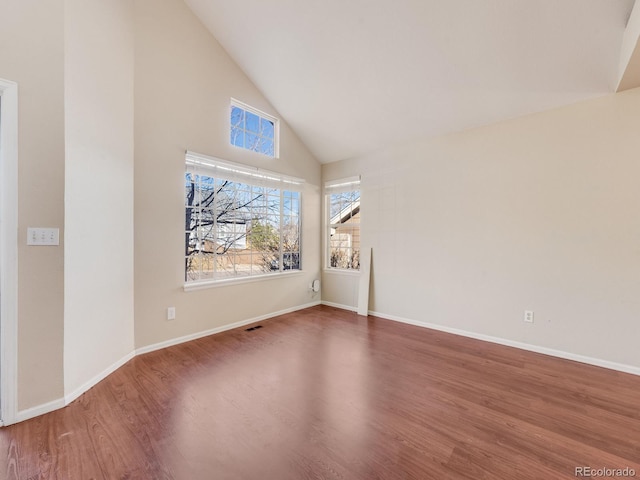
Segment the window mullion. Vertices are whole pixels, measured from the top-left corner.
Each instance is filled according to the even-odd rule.
[[[202,280],[203,252],[202,223],[202,206],[199,200],[197,199],[201,199],[201,175],[198,175],[197,178],[196,187],[194,195],[194,205],[198,205],[196,206],[197,211],[196,234],[198,253],[197,251],[198,269],[197,278]]]
[[[284,201],[284,190],[280,189],[279,219],[279,260],[280,272],[284,271],[284,258],[283,245],[284,241],[283,234],[284,227],[283,223]]]
[[[326,259],[325,265],[329,268],[331,267],[331,240],[332,238],[331,231],[333,227],[331,223],[326,232]],[[331,218],[331,206],[330,195],[326,195],[325,201],[326,205],[326,216],[328,220],[327,223],[329,223]]]
[[[212,252],[213,250],[212,258],[213,264],[212,269],[212,273],[214,280],[217,276],[217,264],[218,256],[217,252],[218,248],[218,228],[217,224],[218,210],[218,206],[220,203],[219,198],[217,198],[219,191],[217,190],[218,184],[219,179],[213,178],[212,216],[213,240]]]

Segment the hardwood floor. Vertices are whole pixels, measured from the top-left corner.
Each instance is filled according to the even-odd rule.
[[[320,306],[261,322],[263,329],[235,330],[137,357],[71,404],[67,408],[0,430],[0,474],[2,479],[158,479],[195,480],[409,479],[575,479],[575,467],[632,468],[640,478],[640,377],[447,334]]]

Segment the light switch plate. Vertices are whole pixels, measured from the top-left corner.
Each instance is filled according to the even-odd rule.
[[[59,228],[53,228],[29,227],[27,231],[27,245],[38,246],[55,246],[59,245]]]

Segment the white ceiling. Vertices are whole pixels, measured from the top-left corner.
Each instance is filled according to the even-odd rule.
[[[322,163],[353,157],[411,139],[458,131],[614,92],[618,81],[621,42],[634,0],[203,0],[184,0]]]

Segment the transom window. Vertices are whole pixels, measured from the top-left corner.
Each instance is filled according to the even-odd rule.
[[[186,158],[185,191],[185,282],[221,280],[262,275],[269,275],[301,269],[301,191],[303,180],[236,164],[194,153],[188,152]]]
[[[351,270],[359,270],[360,266],[360,177],[351,178],[330,182],[325,185],[326,203],[327,247],[326,264],[327,268]]]
[[[232,99],[231,103],[230,118],[230,141],[232,145],[266,155],[272,157],[278,157],[278,136],[279,124],[278,119],[272,116],[251,107],[236,100]]]

